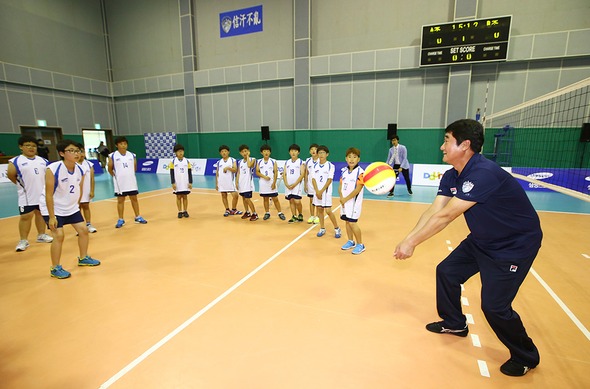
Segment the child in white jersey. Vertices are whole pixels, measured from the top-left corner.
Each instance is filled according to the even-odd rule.
[[[46,225],[39,211],[39,203],[41,194],[45,185],[45,169],[49,162],[45,159],[36,155],[37,151],[37,140],[33,137],[29,135],[24,135],[18,139],[18,146],[21,151],[21,155],[13,158],[8,161],[7,174],[8,179],[17,186],[19,211],[20,215],[19,224],[19,231],[20,239],[16,247],[17,252],[26,250],[29,246],[28,237],[31,229],[33,218],[38,232],[37,242],[51,243],[53,238],[46,234]]]
[[[256,163],[256,159],[250,156],[250,151],[247,145],[244,144],[239,147],[240,154],[244,157],[238,163],[238,169],[236,179],[236,188],[243,200],[245,211],[241,218],[244,219],[248,219],[251,221],[255,221],[259,218],[257,214],[252,200],[252,196],[254,189],[254,184],[253,177]]]
[[[318,145],[314,143],[310,145],[309,149],[310,157],[306,159],[304,164],[305,170],[304,185],[304,189],[306,192],[309,199],[310,217],[307,222],[309,224],[316,224],[320,223],[319,218],[316,214],[316,208],[313,203],[313,199],[315,191],[312,182],[314,168],[318,161],[317,151]]]
[[[113,181],[117,202],[118,220],[115,227],[120,228],[125,224],[124,211],[125,197],[129,196],[135,215],[135,223],[146,224],[147,222],[140,214],[137,196],[139,194],[135,173],[137,169],[137,163],[135,154],[127,150],[128,146],[128,140],[124,137],[119,137],[115,139],[117,150],[113,152],[109,155],[108,164],[108,172],[113,177]]]
[[[78,148],[81,150],[78,158],[78,163],[81,167],[84,174],[84,185],[82,189],[82,196],[80,202],[80,209],[85,219],[88,232],[93,233],[97,232],[97,230],[91,223],[91,213],[89,204],[94,197],[95,184],[94,169],[93,163],[86,159],[84,147],[82,144],[77,144]]]
[[[184,158],[184,148],[181,144],[176,144],[173,149],[176,156],[171,162],[169,166],[172,187],[175,195],[178,212],[177,218],[188,218],[189,216],[187,211],[188,203],[188,194],[191,193],[193,180],[192,175],[192,167],[187,158]]]
[[[341,238],[341,230],[338,226],[337,220],[331,210],[332,204],[332,186],[335,170],[335,166],[327,160],[329,153],[328,147],[322,145],[317,148],[318,161],[313,169],[312,182],[315,192],[313,202],[317,210],[320,224],[320,229],[316,236],[321,237],[327,233],[324,224],[324,213],[327,213],[335,229],[335,238]]]
[[[353,249],[351,253],[357,255],[365,251],[365,247],[362,241],[362,234],[357,222],[361,214],[363,195],[364,180],[363,179],[364,171],[358,164],[360,160],[360,150],[356,148],[352,147],[347,149],[346,154],[346,160],[348,167],[343,169],[342,174],[340,179],[339,192],[341,207],[341,219],[346,222],[346,229],[348,240],[341,248],[343,250]]]
[[[237,210],[237,205],[239,197],[236,189],[235,176],[237,172],[237,163],[235,159],[229,155],[230,151],[229,146],[225,145],[221,145],[218,150],[222,158],[217,162],[216,171],[216,190],[221,193],[222,201],[225,208],[224,217],[232,215],[240,215],[243,213]],[[228,193],[231,193],[232,199],[232,209],[229,208]]]
[[[98,266],[101,262],[90,257],[87,252],[89,239],[88,230],[79,208],[79,202],[81,198],[84,178],[84,174],[81,167],[77,163],[80,150],[77,143],[66,139],[59,142],[56,147],[61,160],[50,164],[46,170],[46,182],[45,189],[41,196],[40,203],[41,212],[48,226],[55,236],[50,249],[52,266],[50,272],[51,277],[61,279],[70,277],[71,273],[62,268],[60,262],[64,237],[63,226],[69,224],[75,229],[78,235],[78,245],[79,251],[78,266]]]
[[[268,220],[270,217],[269,207],[271,198],[281,220],[286,220],[285,216],[282,212],[280,203],[278,199],[277,181],[278,175],[278,168],[276,160],[270,157],[272,151],[269,145],[265,144],[260,147],[260,151],[263,157],[263,158],[257,161],[256,174],[260,177],[259,184],[259,191],[260,195],[263,199],[263,203],[265,211],[263,220]]]
[[[286,188],[285,192],[286,198],[289,201],[292,217],[288,222],[289,223],[303,222],[301,197],[302,199],[302,181],[305,175],[305,166],[299,157],[300,147],[296,144],[292,144],[289,148],[290,159],[285,162],[283,173],[283,179]]]

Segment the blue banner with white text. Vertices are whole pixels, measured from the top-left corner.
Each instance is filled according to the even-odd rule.
[[[222,38],[264,31],[263,30],[263,20],[262,5],[258,5],[253,7],[220,13],[219,17],[220,29],[220,37]]]

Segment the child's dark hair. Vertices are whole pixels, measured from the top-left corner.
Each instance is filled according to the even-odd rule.
[[[349,155],[349,154],[353,154],[360,158],[361,154],[359,149],[354,147],[349,147],[346,151],[345,157]]]
[[[124,136],[120,136],[116,138],[115,139],[115,144],[118,145],[119,143],[123,143],[124,142],[128,143],[128,141],[126,137]]]
[[[229,153],[230,149],[229,146],[228,146],[224,144],[220,146],[219,145],[219,150],[217,151],[221,152],[223,150],[227,150]]]
[[[272,151],[271,147],[267,144],[265,144],[260,147],[260,152],[265,151],[263,150],[268,150],[268,151],[272,152]]]
[[[324,151],[329,154],[329,150],[327,146],[323,145],[321,145],[317,147],[317,152],[322,151]]]
[[[246,149],[249,150],[250,150],[248,145],[244,144],[243,144],[239,146],[239,150],[240,152]]]
[[[310,149],[315,147],[316,149],[316,151],[319,146],[318,144],[314,143],[310,145],[309,148]]]
[[[174,153],[175,153],[180,150],[186,150],[183,148],[185,147],[180,144],[175,144],[174,149],[173,148]]]
[[[78,143],[72,140],[68,139],[61,139],[56,145],[56,149],[59,155],[60,151],[61,152],[65,153],[65,149],[69,146],[72,145],[76,147],[76,148],[80,148]],[[60,155],[60,157],[63,161],[64,157]]]
[[[289,146],[289,151],[294,150],[298,151],[299,153],[300,151],[300,146],[296,144],[291,144],[293,145]]]
[[[35,143],[36,146],[38,144],[37,139],[30,135],[22,135],[18,140],[18,145],[23,147],[24,143]]]

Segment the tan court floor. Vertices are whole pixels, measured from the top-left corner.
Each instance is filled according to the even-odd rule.
[[[581,254],[590,254],[588,239],[590,215],[540,213],[546,240],[533,269],[540,279],[529,273],[514,304],[541,353],[541,365],[523,378],[503,377],[498,368],[509,356],[488,326],[479,307],[479,277],[465,283],[464,311],[473,317],[469,335],[477,335],[481,347],[474,346],[474,339],[432,334],[423,329],[426,323],[436,320],[434,266],[468,233],[462,218],[418,248],[412,259],[398,262],[391,255],[396,243],[413,226],[427,205],[386,201],[365,201],[360,224],[368,251],[357,257],[339,250],[345,239],[335,240],[328,221],[328,234],[320,239],[308,224],[289,225],[277,219],[275,210],[269,221],[248,222],[235,217],[223,218],[220,196],[209,190],[194,190],[190,198],[190,219],[177,220],[174,200],[167,189],[140,195],[140,204],[148,225],[131,224],[131,207],[126,203],[127,225],[115,230],[116,204],[112,199],[91,204],[98,233],[92,235],[90,253],[103,262],[98,268],[76,268],[77,247],[74,230],[68,227],[62,265],[73,273],[70,280],[57,280],[49,277],[49,244],[34,243],[26,252],[14,253],[18,217],[0,220],[0,388],[125,388],[590,388],[590,341],[539,281],[543,281],[586,328],[590,327],[590,261]]]

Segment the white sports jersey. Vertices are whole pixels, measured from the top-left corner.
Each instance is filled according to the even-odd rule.
[[[126,152],[125,155],[120,154],[119,151],[114,151],[108,157],[113,161],[114,177],[113,181],[115,193],[121,193],[133,191],[137,191],[138,189],[135,172],[135,154],[129,151]]]
[[[174,171],[174,176],[176,187],[176,191],[173,193],[180,192],[185,192],[190,191],[189,185],[192,177],[189,177],[189,169],[193,169],[188,159],[184,157],[181,161],[176,157],[174,157],[169,165],[169,169]]]
[[[363,177],[364,171],[359,165],[351,171],[346,166],[342,171],[340,182],[340,191],[343,197],[346,197],[356,189],[357,185],[364,185]],[[345,215],[348,219],[358,219],[360,216],[362,207],[363,195],[364,191],[362,189],[357,195],[346,202],[341,208],[341,215]]]
[[[235,183],[235,173],[231,171],[224,172],[224,168],[233,168],[236,161],[233,157],[228,157],[227,161],[224,161],[222,157],[217,163],[217,186],[219,192],[236,192]]]
[[[305,165],[307,172],[306,186],[305,191],[309,194],[313,195],[315,193],[315,189],[313,187],[312,183],[313,173],[316,165],[320,159],[316,159],[315,162],[312,157],[308,157],[305,162]]]
[[[243,159],[238,161],[239,176],[239,180],[238,185],[239,193],[250,192],[254,192],[254,182],[253,178],[256,165],[251,168],[247,167],[247,162]],[[249,161],[255,160],[256,159],[250,156]]]
[[[322,165],[318,161],[315,165],[313,172],[313,178],[316,182],[317,189],[320,190],[324,187],[329,179],[333,179],[335,171],[335,166],[331,162],[327,161]],[[322,199],[319,199],[315,193],[312,203],[317,206],[326,207],[332,207],[332,182],[330,182],[326,189],[322,194]]]
[[[94,164],[85,158],[81,164],[79,164],[83,172],[85,177],[83,186],[82,191],[82,197],[80,201],[82,203],[87,203],[91,201],[90,197],[91,183],[91,176],[90,171],[94,169]]]
[[[9,163],[15,166],[17,174],[17,181],[18,203],[19,207],[38,205],[40,201],[40,198],[45,186],[45,171],[48,164],[49,164],[47,160],[41,157],[37,156],[31,159],[20,155],[9,160]]]
[[[52,172],[55,180],[53,193],[54,209],[54,215],[63,217],[72,215],[79,211],[79,201],[81,193],[81,183],[84,173],[80,165],[75,164],[73,171],[69,171],[63,161],[59,161],[50,164],[47,168]],[[46,194],[44,190],[41,196],[40,209],[42,215],[48,216],[49,214],[46,204]]]
[[[278,193],[278,184],[276,184],[274,189],[272,189],[272,185],[275,176],[274,172],[277,162],[273,158],[269,158],[267,162],[263,159],[259,159],[257,162],[260,173],[266,176],[270,177],[270,181],[263,178],[259,178],[259,194],[267,194]]]
[[[290,159],[285,162],[283,177],[286,186],[287,183],[291,185],[297,181],[301,175],[301,167],[304,163],[299,158],[294,161]],[[285,195],[294,195],[301,196],[302,192],[303,182],[300,182],[297,186],[292,189],[285,188]]]

